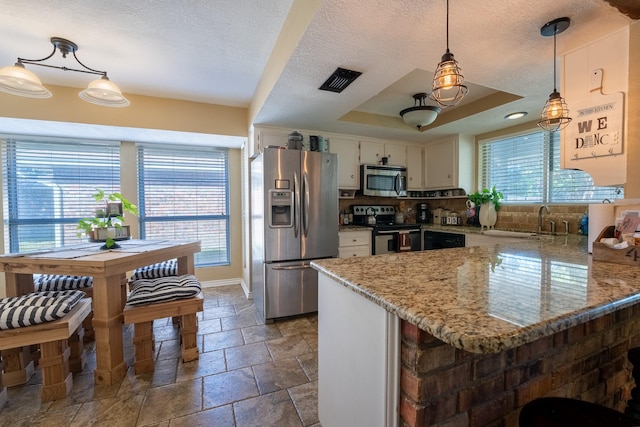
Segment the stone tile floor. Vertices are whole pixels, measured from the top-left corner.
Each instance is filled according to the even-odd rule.
[[[121,383],[110,386],[94,386],[95,348],[92,343],[86,345],[87,363],[82,373],[74,375],[74,386],[68,398],[43,404],[40,400],[41,377],[39,368],[27,385],[8,388],[8,403],[0,412],[0,426],[105,426],[112,427],[145,426],[171,427],[186,426],[320,426],[317,413],[317,314],[306,315],[264,324],[258,320],[254,304],[246,299],[240,285],[202,289],[205,297],[204,312],[200,314],[198,341],[200,360],[181,364],[177,330],[168,318],[154,322],[156,346],[156,364],[154,373],[135,375],[131,367]],[[130,367],[133,361],[132,328],[126,325],[124,332],[126,362]]]

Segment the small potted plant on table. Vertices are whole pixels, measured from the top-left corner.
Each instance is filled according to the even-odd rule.
[[[77,226],[78,236],[87,235],[91,241],[96,241],[105,242],[103,249],[119,248],[115,240],[121,240],[130,238],[129,226],[123,224],[124,220],[123,216],[125,212],[137,215],[138,213],[137,207],[127,200],[119,193],[106,194],[102,189],[96,189],[96,193],[92,195],[95,200],[104,204],[104,207],[97,209],[94,217],[80,219]]]

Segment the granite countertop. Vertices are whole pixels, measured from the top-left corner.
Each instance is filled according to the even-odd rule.
[[[592,260],[586,249],[586,238],[570,236],[542,236],[537,239],[524,239],[520,242],[487,246],[460,248],[314,261],[311,265],[322,273],[450,345],[474,353],[495,353],[510,349],[631,305],[640,301],[640,268]]]
[[[371,231],[372,229],[371,227],[360,225],[342,225],[340,226],[339,227],[339,232],[362,231]]]

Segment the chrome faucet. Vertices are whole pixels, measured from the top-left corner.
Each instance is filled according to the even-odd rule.
[[[543,208],[546,209],[547,214],[550,214],[550,210],[549,207],[543,204],[539,207],[538,216],[538,233],[539,235],[542,231],[542,212]]]

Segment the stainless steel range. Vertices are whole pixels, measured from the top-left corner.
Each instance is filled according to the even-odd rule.
[[[395,223],[395,217],[396,207],[392,205],[351,205],[354,216],[353,225],[372,226],[372,255],[409,251],[418,251],[422,250],[421,230],[420,225],[414,224],[399,224]],[[371,216],[375,216],[375,224],[368,223]]]

